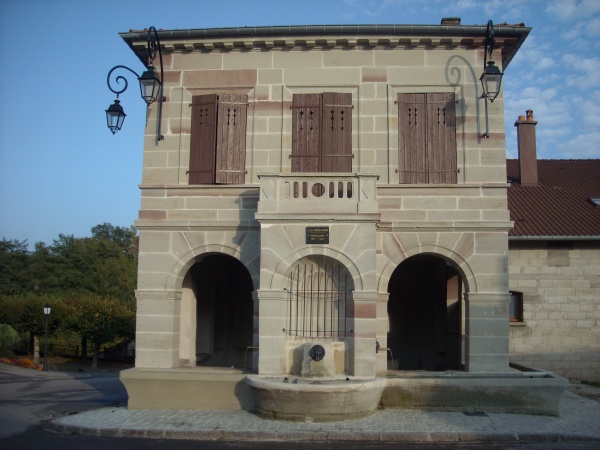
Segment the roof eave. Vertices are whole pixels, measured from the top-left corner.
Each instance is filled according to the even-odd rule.
[[[241,27],[172,30],[158,30],[158,35],[161,42],[189,39],[222,39],[227,37],[234,38],[261,38],[289,36],[289,37],[339,35],[337,36],[378,35],[412,37],[410,36],[459,37],[463,38],[474,37],[485,37],[487,25],[402,25],[391,24],[387,25],[315,25],[281,26]],[[531,27],[499,25],[494,27],[494,38],[516,38],[515,43],[502,53],[502,66],[504,71],[531,31]],[[147,41],[147,30],[132,30],[128,32],[119,33],[121,37],[138,57],[143,64],[147,64],[146,55],[136,50],[134,43]]]
[[[509,234],[508,239],[510,241],[549,241],[579,241],[600,240],[600,235],[542,235],[520,236],[510,236]]]

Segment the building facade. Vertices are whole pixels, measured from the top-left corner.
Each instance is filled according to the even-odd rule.
[[[137,302],[136,368],[122,375],[130,394],[130,407],[150,407],[148,392],[179,384],[193,385],[203,373],[206,399],[220,389],[239,392],[243,374],[374,378],[393,373],[439,372],[505,374],[509,372],[509,263],[508,234],[512,226],[507,205],[506,159],[502,96],[486,105],[479,80],[484,67],[486,26],[462,26],[459,19],[446,19],[436,26],[381,25],[272,27],[159,31],[164,60],[163,140],[156,140],[157,108],[150,106],[145,140],[141,206],[136,226],[140,232]],[[493,58],[503,72],[531,30],[525,26],[496,26]],[[151,399],[165,407],[198,407],[183,390]],[[122,37],[145,64],[145,32],[122,33]],[[204,401],[200,407],[235,407],[240,395],[230,403]],[[306,363],[308,357],[324,359],[318,368]]]

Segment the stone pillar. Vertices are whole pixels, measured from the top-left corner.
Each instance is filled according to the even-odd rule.
[[[383,293],[379,292],[378,295],[376,309],[377,316],[376,323],[376,338],[380,345],[383,349],[387,348],[387,334],[389,330],[389,320],[387,308],[389,297],[389,293]],[[376,356],[376,372],[383,374],[388,371],[388,362],[387,364],[388,351],[380,349]]]
[[[286,296],[287,292],[284,290],[265,290],[261,289],[256,292],[259,300],[259,315],[258,332],[259,336],[258,343],[259,348],[258,367],[259,374],[264,375],[279,375],[287,373],[288,357],[286,350],[286,335],[285,331],[286,323]]]
[[[510,293],[466,293],[465,297],[466,313],[466,352],[465,359],[467,372],[506,372],[509,367],[509,329],[508,310],[510,299]]]
[[[350,335],[354,337],[350,350],[350,362],[349,366],[353,375],[359,377],[374,377],[376,373],[376,353],[377,309],[378,293],[375,291],[355,291],[353,294],[353,318],[350,325],[353,333]]]
[[[171,368],[179,365],[180,314],[181,291],[160,291],[136,290],[137,305],[136,326],[136,367],[151,368]]]

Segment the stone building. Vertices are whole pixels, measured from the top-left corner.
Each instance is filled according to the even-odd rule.
[[[506,393],[506,383],[514,383],[514,398],[497,403],[492,393],[487,405],[498,410],[523,411],[521,390],[535,376],[519,377],[509,367],[509,231],[512,227],[507,204],[505,137],[502,95],[493,103],[483,99],[479,78],[485,67],[486,26],[462,26],[459,19],[444,19],[440,25],[362,25],[261,27],[159,31],[164,60],[163,140],[156,140],[157,105],[150,106],[144,148],[141,209],[136,225],[140,233],[137,303],[136,368],[122,373],[132,408],[251,408],[257,399],[247,395],[246,377],[324,377],[328,379],[373,380],[396,376],[396,394],[387,396],[387,406],[404,397],[401,374],[452,374],[443,399],[437,398],[441,378],[410,381],[427,385],[429,406],[462,407],[469,401],[486,401],[481,389]],[[527,26],[495,26],[493,59],[504,72],[530,31]],[[146,65],[146,33],[133,31],[120,35]]]
[[[508,180],[511,184],[508,193],[508,203],[514,227],[509,233],[509,286],[513,300],[510,315],[510,361],[525,366],[550,370],[565,377],[592,380],[599,380],[600,373],[600,160],[536,160],[535,130],[537,123],[529,110],[526,117],[520,117],[516,124],[519,137],[519,159],[507,161]]]

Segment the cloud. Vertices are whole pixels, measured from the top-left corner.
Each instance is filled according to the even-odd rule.
[[[597,0],[554,0],[546,7],[546,13],[558,20],[565,22],[576,20],[581,18],[588,17],[593,14],[600,12],[600,2]]]
[[[585,25],[586,32],[585,34],[589,36],[600,36],[600,17],[595,17],[588,21]]]
[[[600,87],[600,58],[588,58],[573,54],[565,54],[561,59],[564,67],[569,69],[566,72],[567,85],[580,89],[588,89],[596,87]],[[574,71],[579,72],[578,74],[571,73]]]
[[[455,14],[460,12],[473,10],[480,11],[483,9],[486,18],[502,17],[502,20],[520,20],[525,14],[529,7],[528,2],[524,2],[520,0],[489,0],[482,2],[479,0],[459,0],[451,3],[451,6],[445,6],[444,11],[451,11]],[[440,1],[439,4],[448,5],[448,1]],[[496,23],[500,23],[500,20]]]
[[[585,134],[580,134],[569,140],[558,145],[558,149],[561,158],[578,159],[595,159],[600,158],[600,132],[595,131]]]

